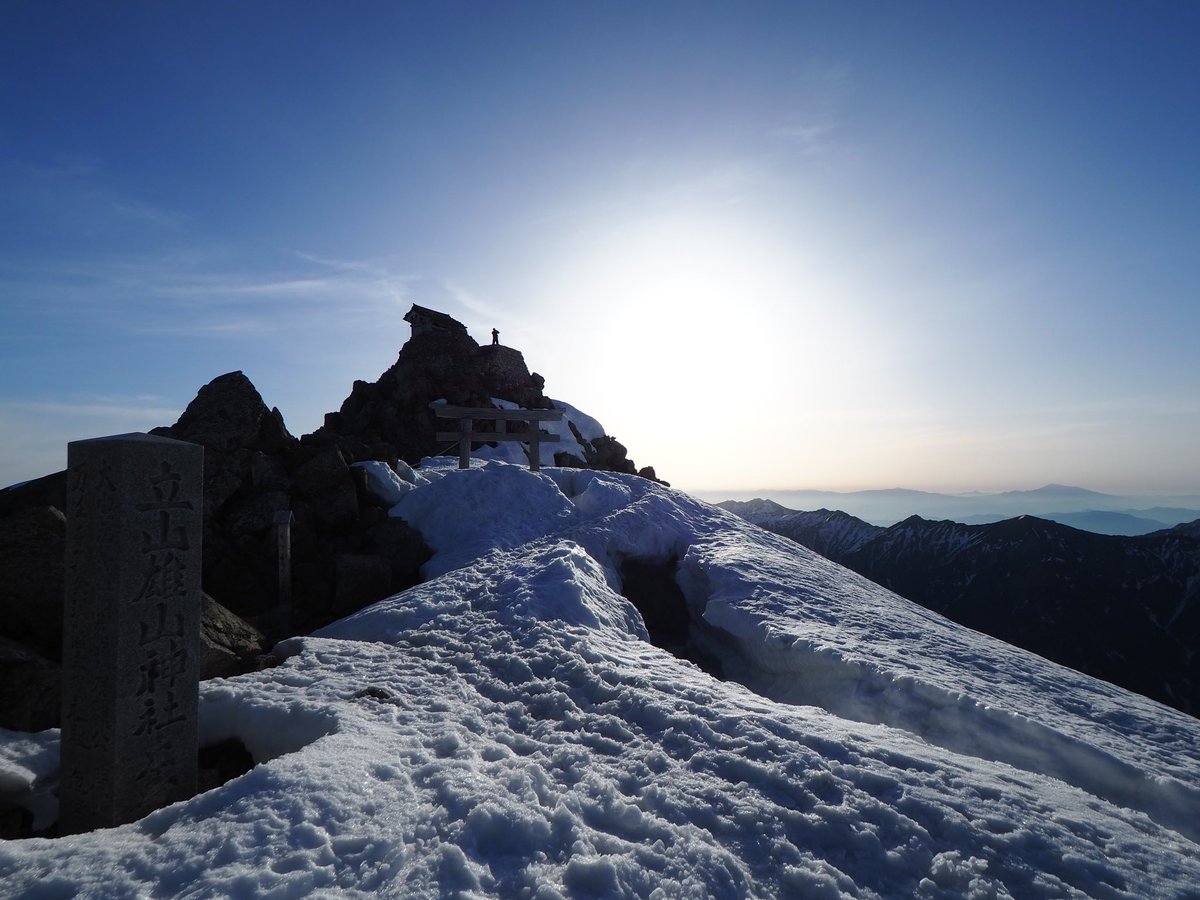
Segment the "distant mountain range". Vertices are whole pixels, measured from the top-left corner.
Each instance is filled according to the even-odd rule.
[[[1200,495],[1150,496],[1114,495],[1066,485],[1051,484],[1034,490],[1019,490],[996,493],[977,492],[954,494],[895,489],[842,492],[808,490],[728,491],[694,491],[694,495],[711,502],[727,500],[743,501],[766,498],[793,510],[837,509],[875,525],[890,526],[915,514],[927,519],[944,519],[966,524],[985,524],[1024,515],[1031,515],[1099,534],[1128,535],[1146,534],[1200,518]]]
[[[766,529],[785,536],[895,592],[957,622],[1195,715],[1200,711],[1200,553],[1200,521],[1141,536],[1124,537],[1095,534],[1036,517],[1023,516],[989,524],[970,525],[912,517],[884,529],[839,510],[795,511],[760,497],[747,502],[728,501],[717,504]]]

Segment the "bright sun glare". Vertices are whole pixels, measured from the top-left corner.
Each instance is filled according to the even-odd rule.
[[[672,383],[678,380],[712,390],[728,383],[727,370],[748,366],[759,370],[777,334],[798,319],[804,291],[786,257],[738,223],[708,217],[652,219],[636,222],[606,234],[576,262],[568,290],[587,308],[604,312],[594,319],[606,345],[620,349],[639,380]]]
[[[867,351],[866,330],[840,292],[814,269],[803,247],[788,247],[766,229],[737,214],[648,217],[608,229],[563,258],[548,285],[559,300],[542,306],[562,311],[561,333],[575,333],[573,367],[605,371],[609,392],[618,420],[612,426],[617,433],[623,425],[640,434],[638,454],[666,469],[683,484],[689,477],[713,477],[714,458],[735,459],[747,450],[747,436],[722,430],[721,421],[735,418],[721,411],[737,406],[766,428],[790,432],[777,437],[820,452],[815,436],[823,429],[810,413],[815,405],[835,410],[848,391],[862,390],[872,368],[858,362]],[[777,408],[780,393],[794,398],[799,414]],[[657,435],[657,444],[646,446],[646,434]]]

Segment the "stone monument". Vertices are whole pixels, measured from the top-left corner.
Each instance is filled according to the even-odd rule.
[[[68,446],[63,668],[63,705],[59,831],[65,835],[129,822],[196,792],[203,457],[202,446],[140,433],[72,442]]]

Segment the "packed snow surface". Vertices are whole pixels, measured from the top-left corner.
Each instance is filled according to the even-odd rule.
[[[538,473],[493,461],[462,471],[430,464],[398,490],[394,512],[422,531],[435,553],[426,582],[279,649],[280,666],[201,686],[203,741],[239,736],[260,764],[223,786],[122,827],[74,837],[0,842],[0,894],[22,897],[115,896],[892,897],[1193,897],[1200,882],[1200,721],[945,621],[804,549],[685,495],[630,475],[551,469]],[[629,560],[670,564],[694,622],[691,640],[720,665],[722,681],[651,643],[640,613],[621,593],[621,564]],[[54,772],[45,760],[57,733],[1,735],[0,776],[7,788],[33,791]]]

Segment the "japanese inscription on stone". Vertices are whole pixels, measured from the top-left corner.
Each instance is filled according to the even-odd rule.
[[[62,768],[59,826],[65,834],[134,821],[154,809],[194,795],[196,787],[203,453],[201,446],[138,433],[69,443],[68,451],[67,526],[64,613]]]

